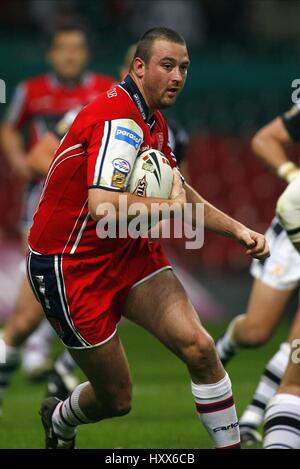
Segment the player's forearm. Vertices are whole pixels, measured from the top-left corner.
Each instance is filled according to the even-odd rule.
[[[187,202],[192,203],[193,205],[193,226],[197,226],[197,224],[202,221],[197,219],[196,215],[197,215],[196,211],[195,204],[204,203],[204,227],[209,230],[221,235],[234,238],[237,238],[238,233],[243,226],[243,225],[226,214],[211,204],[207,201],[197,192],[193,188],[187,184],[185,184],[186,195],[187,197]]]
[[[118,220],[121,218],[126,217],[127,221],[129,222],[139,214],[139,209],[148,219],[149,222],[152,215],[159,221],[164,219],[164,217],[169,215],[174,216],[174,213],[163,209],[172,206],[172,200],[168,199],[146,197],[142,197],[126,192],[119,193],[100,189],[89,189],[89,210],[93,219],[97,221],[108,215],[109,206],[114,206],[111,213],[116,216]]]
[[[291,138],[284,124],[282,119],[278,117],[257,132],[253,138],[251,143],[254,154],[274,173],[279,177],[289,183],[295,176],[299,168],[292,162],[289,159],[285,149],[285,145],[291,142]]]
[[[277,174],[278,169],[282,164],[286,163],[289,159],[284,148],[282,144],[272,137],[262,137],[258,136],[254,138],[252,144],[252,148],[255,154],[263,163],[267,165],[270,170],[276,174]]]

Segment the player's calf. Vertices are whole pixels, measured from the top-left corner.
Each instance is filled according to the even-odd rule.
[[[49,416],[46,416],[47,424],[45,424],[43,415],[48,412],[42,410],[49,407],[49,401],[52,407],[53,400],[50,402],[48,398],[43,402],[41,412],[42,420],[46,433],[46,448],[47,446],[47,433],[52,426],[55,437],[55,441],[61,439],[67,442],[73,442],[76,434],[76,427],[83,424],[94,423],[103,419],[113,417],[126,415],[131,410],[131,393],[128,389],[117,392],[111,392],[105,391],[96,393],[94,389],[88,381],[77,386],[70,396],[64,401],[57,401],[51,412],[51,418],[49,422]],[[50,444],[56,444],[55,442]]]
[[[196,384],[192,381],[192,393],[195,399],[196,408],[199,417],[213,441],[216,448],[225,449],[236,449],[240,448],[240,437],[238,420],[232,393],[231,382],[226,372],[223,378],[216,382],[208,384]]]
[[[225,372],[218,357],[213,340],[206,331],[201,329],[191,337],[191,343],[182,350],[183,358],[189,369],[192,380],[192,393],[195,399],[196,407],[198,415],[213,441],[216,448],[240,448],[240,443],[239,426],[229,377]]]

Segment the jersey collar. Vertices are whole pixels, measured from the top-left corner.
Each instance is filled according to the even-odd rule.
[[[139,110],[142,116],[144,121],[148,123],[150,126],[151,129],[155,121],[155,119],[154,114],[148,121],[149,113],[149,109],[139,89],[134,81],[130,75],[127,75],[124,80],[120,83],[120,85],[129,95]]]

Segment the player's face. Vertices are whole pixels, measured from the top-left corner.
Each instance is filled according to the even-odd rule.
[[[151,109],[159,109],[171,106],[175,103],[178,95],[182,89],[186,79],[189,62],[189,58],[186,46],[164,40],[155,40],[152,46],[150,61],[145,66],[145,72],[143,78],[143,85],[147,101]]]
[[[85,35],[80,31],[68,31],[56,34],[48,54],[48,59],[54,70],[61,78],[68,80],[74,80],[78,79],[84,70],[89,59],[89,52]]]

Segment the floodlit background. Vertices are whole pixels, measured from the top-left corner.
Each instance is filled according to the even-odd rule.
[[[251,152],[249,141],[258,128],[291,107],[292,81],[300,77],[299,49],[300,45],[299,26],[300,4],[297,0],[96,0],[2,0],[0,20],[0,79],[5,80],[8,105],[16,84],[21,80],[48,71],[44,58],[47,34],[54,26],[77,20],[89,30],[93,54],[90,69],[117,77],[126,49],[147,29],[154,26],[168,26],[183,34],[189,47],[191,63],[186,86],[175,107],[165,114],[184,126],[190,137],[186,157],[191,183],[210,202],[258,231],[264,231],[272,219],[276,200],[285,185],[264,168]],[[136,406],[134,412],[120,422],[104,423],[106,437],[101,441],[101,429],[90,438],[87,428],[82,429],[82,447],[110,446],[135,447],[207,447],[208,443],[194,416],[184,368],[147,335],[125,324],[122,330],[136,380]],[[231,240],[206,233],[204,247],[198,251],[185,251],[179,242],[170,242],[168,249],[181,278],[209,331],[216,337],[224,328],[224,324],[234,315],[244,311],[252,279],[248,273],[249,261],[242,248]],[[19,279],[18,264],[23,255],[20,243],[20,219],[24,181],[15,178],[4,156],[0,156],[0,320],[5,321],[13,306]],[[43,384],[32,389],[19,374],[7,399],[7,411],[3,419],[7,438],[1,436],[3,428],[0,420],[0,447],[42,447],[42,438],[36,411],[43,392]],[[283,325],[276,340],[260,351],[245,352],[231,365],[233,380],[237,387],[238,403],[241,409],[250,397],[259,374],[278,341],[284,337],[287,327]],[[17,430],[13,422],[15,412],[25,412],[22,402],[28,399],[28,418],[23,421],[32,428],[31,437]],[[176,397],[182,393],[183,397],[178,413]],[[297,162],[297,147],[291,150],[291,157]],[[0,104],[0,116],[4,115],[7,104]],[[246,362],[249,370],[247,378],[242,374]],[[289,308],[288,317],[295,306],[295,301]],[[186,424],[187,413],[191,421],[190,425]],[[110,436],[110,431],[117,435],[116,440]],[[172,424],[175,434],[169,430]]]

